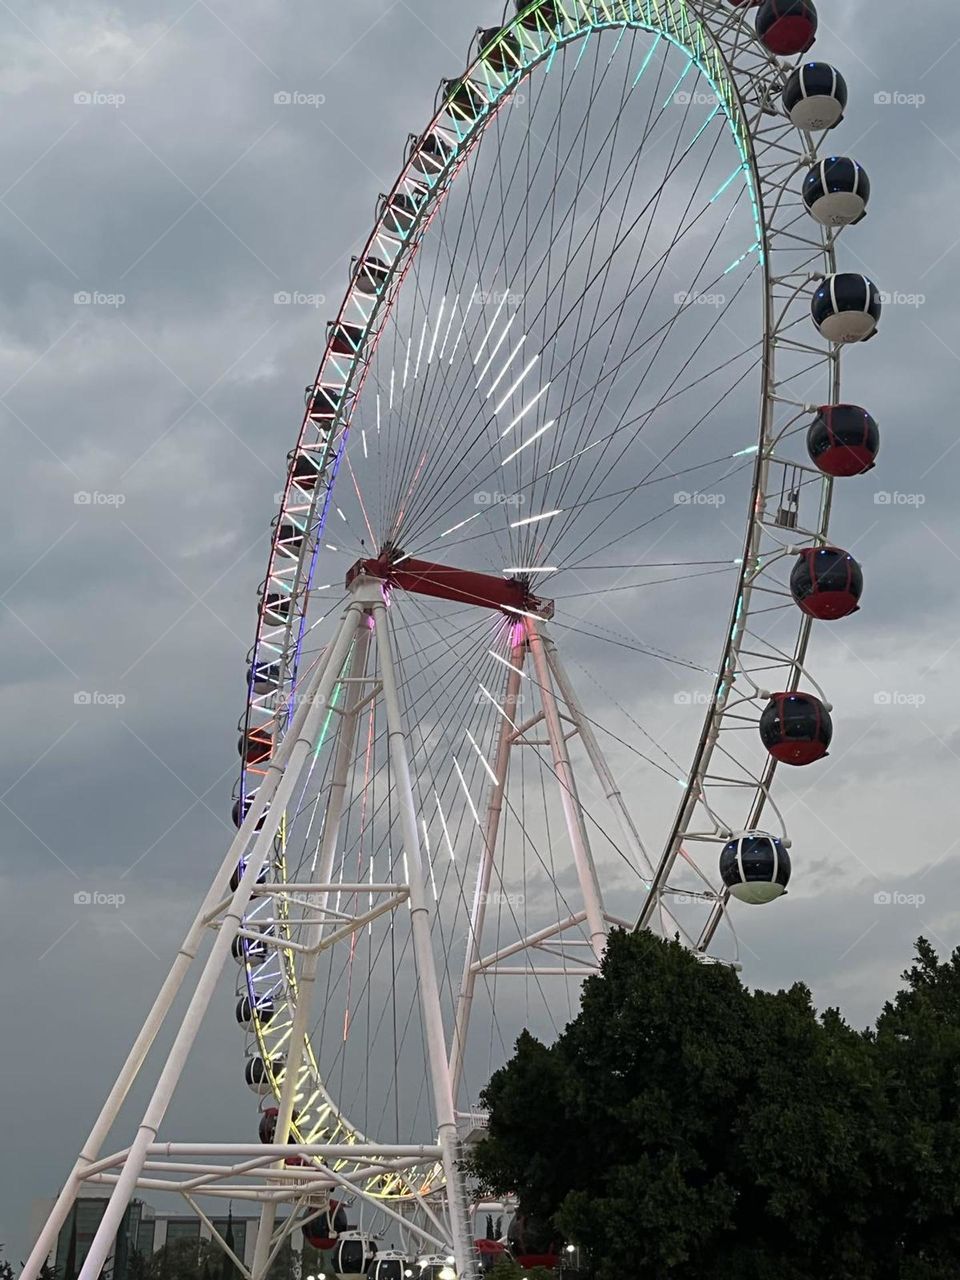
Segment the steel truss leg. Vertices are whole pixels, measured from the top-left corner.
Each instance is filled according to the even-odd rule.
[[[369,647],[371,616],[364,612],[357,632],[348,669],[347,702],[343,709],[325,815],[316,877],[319,884],[331,884],[333,867],[349,769],[353,757],[359,713],[358,705],[363,699],[363,687],[358,683],[365,671]],[[289,1039],[274,1138],[275,1143],[285,1144],[288,1139],[298,1087],[320,953],[313,950],[304,955],[298,978],[298,999]],[[268,1268],[276,1215],[276,1201],[266,1200],[262,1208],[250,1280],[261,1280]],[[308,929],[303,940],[308,947],[316,947],[322,939],[325,920],[322,909],[327,905],[328,895],[324,893],[318,897],[316,921]]]
[[[120,1074],[23,1271],[21,1280],[35,1280],[75,1201],[85,1171],[97,1160],[105,1139],[196,956],[212,913],[229,898],[217,935],[82,1268],[79,1280],[97,1280],[210,1002],[231,945],[304,764],[334,708],[336,690],[348,660],[348,691],[339,731],[317,871],[320,883],[330,883],[351,764],[354,753],[372,625],[376,632],[391,761],[398,792],[404,848],[408,856],[411,921],[438,1134],[447,1187],[448,1212],[458,1275],[471,1278],[476,1270],[454,1105],[455,1092],[461,1083],[469,1013],[503,807],[512,745],[517,739],[513,719],[527,647],[533,658],[541,705],[594,952],[601,958],[607,936],[602,901],[555,693],[556,686],[622,826],[627,843],[646,860],[641,843],[592,730],[551,642],[536,619],[525,619],[523,639],[514,646],[495,764],[498,786],[492,787],[484,827],[484,843],[471,916],[471,935],[462,978],[451,1057],[448,1061],[424,880],[424,865],[388,616],[379,585],[359,583],[323,659],[302,694],[300,705],[212,884]],[[316,954],[306,953],[300,976],[300,997],[289,1042],[275,1141],[285,1145],[295,1105],[318,961]],[[276,1205],[267,1202],[252,1271],[253,1280],[261,1280],[270,1254]],[[245,874],[231,897],[226,884],[241,858],[246,858]],[[325,918],[320,913],[310,931],[310,945],[321,942]]]
[[[600,889],[559,711],[554,692],[553,677],[547,657],[543,633],[538,619],[528,616],[524,620],[537,679],[546,729],[556,775],[560,785],[561,801],[585,910],[587,928],[594,953],[598,961],[602,958],[606,946],[607,928]]]
[[[649,861],[637,831],[597,739],[557,653],[556,646],[544,629],[538,632],[549,671],[537,666],[542,712],[554,758],[554,765],[565,803],[565,817],[576,857],[578,847],[583,850],[583,859],[577,863],[585,905],[592,900],[597,910],[587,910],[588,927],[597,952],[596,940],[600,940],[599,955],[605,946],[606,928],[602,902],[552,686],[556,684],[622,830],[625,845],[631,849],[639,865],[649,867]],[[504,716],[493,766],[498,785],[491,785],[484,825],[484,843],[471,914],[470,937],[459,993],[450,1068],[454,1095],[456,1099],[462,1082],[470,1011],[478,975],[474,967],[481,957],[481,939],[507,785],[511,748],[517,740],[515,725]],[[530,633],[525,632],[523,639],[513,648],[505,692],[507,710],[516,705]],[[536,664],[534,644],[530,642]]]
[[[483,834],[483,848],[471,913],[469,936],[459,994],[450,1064],[451,1085],[454,1101],[458,1095],[462,1078],[469,1018],[477,977],[473,967],[481,957],[481,940],[507,781],[510,756],[516,730],[515,722],[518,697],[527,645],[525,638],[514,645],[511,655],[511,668],[506,677],[504,707],[494,765],[496,785],[491,784]]]
[[[257,834],[242,877],[222,917],[221,924],[167,1058],[81,1270],[79,1280],[97,1280],[135,1189],[151,1142],[153,1142],[204,1017],[263,864],[304,763],[333,704],[333,692],[354,637],[363,607],[356,599],[350,602],[321,670],[316,673],[305,694],[300,732],[288,731],[278,752],[277,768],[280,774],[267,795],[267,778],[263,783],[230,851],[240,846],[221,869],[207,900],[218,901],[224,885],[269,799],[272,806],[261,831]],[[56,1213],[41,1235],[35,1253],[46,1243],[45,1257],[51,1246],[49,1239]],[[79,1181],[74,1174],[72,1199]],[[158,1027],[168,1007],[160,1012]],[[197,953],[194,945],[188,963]],[[152,1042],[156,1028],[144,1046]]]
[[[241,826],[232,842],[195,918],[187,932],[167,976],[64,1186],[21,1273],[21,1280],[36,1280],[41,1267],[55,1247],[60,1232],[76,1199],[85,1170],[98,1159],[104,1142],[195,959],[206,930],[206,919],[228,892],[228,881],[255,831],[282,778],[288,759],[300,735],[310,708],[310,698],[305,696],[296,711],[289,729],[272,761]],[[316,688],[329,662],[332,650],[329,646],[313,675],[309,688]]]
[[[653,867],[624,799],[581,703],[561,661],[557,648],[551,637],[544,631],[542,638],[549,666],[592,765],[603,788],[605,796],[613,809],[626,846],[632,853],[638,868],[653,875]]]
[[[435,1113],[447,1191],[447,1205],[458,1277],[467,1280],[477,1273],[461,1160],[443,1022],[424,881],[424,868],[417,822],[417,808],[411,780],[406,737],[397,683],[387,611],[381,596],[373,606],[382,690],[386,710],[389,751],[398,796],[403,844],[408,860],[408,881],[412,937],[419,981],[420,1001],[426,1039]]]

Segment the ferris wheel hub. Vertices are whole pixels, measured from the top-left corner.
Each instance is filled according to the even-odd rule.
[[[359,560],[347,572],[345,584],[348,589],[361,578],[380,579],[386,587],[454,602],[499,610],[511,616],[532,616],[546,620],[554,616],[554,601],[535,596],[530,590],[527,579],[523,576],[504,578],[410,557],[398,549],[387,545],[377,557]]]

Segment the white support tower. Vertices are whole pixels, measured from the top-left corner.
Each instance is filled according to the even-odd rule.
[[[567,740],[579,734],[605,794],[618,797],[612,775],[541,618],[527,615],[519,625],[504,679],[501,725],[483,824],[483,856],[479,860],[466,955],[449,1041],[439,989],[420,809],[402,705],[384,581],[363,571],[354,577],[339,626],[301,694],[288,730],[163,983],[162,988],[23,1271],[24,1280],[31,1280],[52,1250],[82,1184],[109,1186],[110,1200],[82,1267],[79,1280],[97,1280],[128,1203],[138,1189],[177,1191],[200,1213],[201,1198],[259,1200],[262,1219],[249,1280],[262,1280],[291,1229],[325,1209],[331,1193],[349,1191],[399,1226],[420,1250],[454,1258],[458,1276],[474,1275],[473,1211],[464,1181],[455,1097],[461,1088],[471,1004],[477,980],[487,975],[579,978],[597,969],[612,920],[605,912]],[[319,959],[383,916],[408,912],[425,1040],[435,1134],[433,1142],[381,1143],[351,1133],[347,1142],[302,1142],[290,1137],[303,1082]],[[278,947],[296,958],[297,1002],[285,1046],[273,1143],[265,1144],[170,1141],[160,1135],[164,1117],[237,938]],[[509,799],[510,754],[518,747],[546,748],[582,901],[581,909],[484,956],[481,943],[501,814]],[[335,881],[333,868],[362,712],[382,702],[406,880],[380,883]],[[336,721],[332,768],[313,880],[281,885],[263,881],[277,834],[331,718]],[[131,1143],[104,1156],[103,1145],[187,977],[194,979],[193,993]],[[282,894],[308,921],[296,942],[249,927],[249,909],[260,897]],[[392,1207],[367,1189],[386,1173],[437,1169],[430,1192]],[[515,718],[521,680],[532,690],[537,709],[520,723]],[[365,900],[365,907],[348,916],[329,905],[347,893]],[[570,964],[568,934],[582,930],[590,945]],[[562,963],[533,964],[544,951],[562,958]],[[244,869],[233,890],[228,882],[239,865]],[[289,1210],[278,1230],[277,1207]],[[368,669],[375,641],[376,669]]]

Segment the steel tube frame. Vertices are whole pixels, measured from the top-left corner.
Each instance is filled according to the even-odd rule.
[[[556,937],[568,929],[576,926],[586,919],[586,912],[582,911],[572,914],[563,920],[545,927],[540,930],[475,961],[473,966],[474,972],[478,973],[491,968],[502,960],[523,951],[536,948],[543,942]],[[590,946],[592,944],[582,939],[584,945]]]
[[[318,867],[318,878],[321,885],[327,885],[331,880],[336,844],[339,834],[347,778],[354,748],[362,689],[356,682],[365,672],[369,648],[371,615],[365,610],[355,631],[348,671],[348,704],[344,709],[336,746],[334,768],[327,802]],[[275,1140],[283,1146],[287,1143],[298,1089],[308,1020],[310,1016],[325,920],[322,915],[307,930],[303,945],[307,950],[298,977],[297,1003],[290,1035],[275,1130]],[[273,1200],[263,1205],[252,1266],[251,1280],[261,1280],[270,1264],[270,1247],[275,1225],[276,1205]],[[321,909],[326,906],[328,894],[324,893],[318,904]],[[353,931],[354,925],[343,926],[348,933]],[[389,910],[389,903],[382,905],[382,910]]]
[[[481,939],[507,782],[511,750],[516,737],[516,727],[510,711],[517,706],[527,645],[524,639],[514,644],[511,653],[511,664],[506,676],[503,713],[493,769],[497,782],[491,782],[483,833],[483,846],[472,905],[468,939],[457,1005],[450,1061],[451,1088],[455,1101],[461,1085],[470,1013],[479,969],[475,967],[480,958]]]
[[[397,684],[387,610],[378,582],[373,610],[384,704],[386,709],[389,752],[398,794],[403,845],[407,853],[412,937],[419,980],[421,1006],[428,1054],[435,1115],[447,1189],[447,1207],[458,1276],[463,1280],[469,1280],[477,1270],[468,1214],[454,1104],[430,925],[430,910],[427,904],[416,807],[407,752],[407,741]]]
[[[764,350],[758,447],[751,488],[750,513],[739,575],[711,705],[706,715],[687,785],[634,929],[650,927],[698,802],[707,807],[703,794],[713,753],[725,715],[727,699],[738,675],[743,641],[751,618],[750,602],[760,570],[757,566],[770,492],[769,473],[772,462],[787,468],[798,465],[775,454],[778,437],[773,426],[778,397],[777,358],[779,349],[802,349],[820,357],[829,374],[831,403],[840,399],[839,347],[825,351],[785,337],[786,330],[798,321],[788,318],[804,284],[836,270],[835,238],[824,231],[818,240],[799,239],[799,247],[773,244],[779,233],[776,222],[785,190],[798,165],[794,154],[782,167],[793,165],[793,172],[775,180],[760,166],[757,143],[762,131],[755,126],[746,132],[749,139],[749,164],[763,226],[763,310]],[[770,266],[775,254],[776,260],[809,247],[812,257],[819,257],[823,270],[814,274],[799,272],[803,280],[785,301],[775,290],[798,273],[777,276]],[[777,763],[770,757],[757,777],[741,785],[754,791],[743,829],[754,829],[762,816]],[[796,688],[809,641],[813,621],[805,616],[800,623],[792,657],[777,665],[789,674],[789,688]],[[694,948],[705,953],[723,919],[729,895],[724,889],[711,910]],[[831,507],[832,481],[825,479],[818,530],[809,536],[825,541]],[[745,120],[750,116],[730,58],[721,50]],[[811,134],[805,134],[806,161],[819,153]]]
[[[180,1192],[184,1198],[211,1233],[211,1239],[215,1240],[230,1260],[236,1266],[244,1280],[251,1280],[251,1274],[226,1242],[203,1209],[187,1191]]]
[[[528,616],[523,620],[534,665],[554,768],[560,787],[561,801],[583,901],[589,938],[598,962],[602,959],[605,950],[608,931],[599,884],[559,711],[554,693],[551,670],[547,660],[540,621]]]
[[[601,783],[606,798],[613,810],[625,843],[635,858],[639,870],[645,865],[652,874],[652,865],[635,824],[582,705],[562,663],[555,643],[545,628],[542,637],[548,664],[591,763]]]
[[[21,1280],[36,1280],[42,1266],[55,1247],[60,1232],[76,1199],[85,1170],[96,1161],[104,1142],[195,959],[205,931],[207,914],[222,897],[230,876],[279,785],[285,766],[306,719],[311,704],[305,698],[295,713],[288,735],[284,738],[228,851],[182,943],[149,1013],[54,1205],[21,1272]],[[312,678],[316,683],[322,677],[329,660],[329,647]]]
[[[418,1236],[426,1243],[445,1249],[448,1242],[436,1236],[404,1217],[381,1200],[375,1201],[377,1210],[398,1223],[406,1230]],[[368,1201],[375,1199],[366,1195],[362,1189],[355,1186],[346,1178],[331,1170],[331,1176],[337,1185],[344,1187]],[[442,1224],[437,1223],[441,1230],[445,1230]]]
[[[128,1154],[123,1169],[93,1239],[77,1280],[97,1280],[137,1183],[148,1150],[158,1130],[210,1002],[256,880],[279,826],[281,815],[292,794],[302,763],[313,746],[324,715],[330,710],[333,690],[352,640],[361,608],[355,599],[346,608],[343,623],[320,672],[310,686],[301,732],[288,734],[289,749],[285,756],[282,777],[277,782],[269,817],[257,835],[242,876],[202,970],[195,989]],[[244,827],[261,802],[262,785]],[[242,826],[236,842],[244,835]]]

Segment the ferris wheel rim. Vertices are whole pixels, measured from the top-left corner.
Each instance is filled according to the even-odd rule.
[[[632,12],[642,6],[634,4],[601,4],[594,8],[618,10],[624,15],[630,10],[632,16],[620,16],[599,21],[594,18],[583,18],[582,25],[564,35],[565,41],[572,41],[586,36],[591,30],[631,27],[670,37],[666,32],[648,22],[641,20]],[[736,125],[731,118],[728,123],[738,143],[745,138],[751,143],[748,149],[751,178],[759,190],[760,184],[751,136],[746,126],[746,114],[739,84],[718,45],[714,42],[713,51],[723,59],[723,66],[730,76],[730,82],[735,91],[735,103],[738,114]],[[409,189],[408,184],[423,180],[411,178],[411,165],[416,152],[416,143],[400,177],[388,196],[384,198],[377,223],[357,260],[361,264],[367,260],[377,243],[386,219],[386,212],[393,197]],[[437,182],[429,187],[429,195],[419,213],[410,238],[411,258],[415,256],[422,239],[416,234],[432,217],[431,205],[438,208],[450,188],[450,182],[442,183],[438,177]],[[350,398],[355,405],[361,394],[366,373],[376,348],[375,340],[367,353],[366,368],[361,369],[362,359],[357,355],[342,386],[341,403],[345,405]],[[505,80],[497,100],[498,105],[515,91],[516,87],[541,63],[550,56],[551,50],[547,46],[538,53],[537,57],[523,66],[515,80]],[[538,0],[516,14],[513,20],[502,28],[501,39],[507,33],[522,31],[522,21],[544,8],[549,8],[556,0]],[[763,263],[764,293],[765,297],[764,348],[769,346],[772,335],[769,309],[771,300],[769,285],[770,266],[768,256]],[[755,532],[755,519],[752,513],[755,500],[761,485],[761,452],[759,448],[751,493],[752,497],[745,542],[749,544]],[[310,588],[316,569],[316,560],[307,566],[302,555],[292,591]],[[794,661],[802,666],[810,631],[810,619],[804,618],[799,625]],[[771,371],[767,366],[764,376],[764,389],[761,396],[761,444],[765,437],[767,409],[771,399],[770,379]],[[328,1097],[328,1101],[336,1117],[335,1132],[357,1134],[356,1140],[362,1140],[359,1130],[337,1112],[333,1099]],[[418,140],[419,145],[434,131],[440,127],[440,122],[447,114],[446,103],[442,101],[430,124]],[[744,30],[743,13],[728,14],[721,25],[724,30]],[[709,18],[699,11],[707,7],[688,4],[687,8],[696,14],[696,21],[701,24],[701,30],[716,38],[711,30]],[[455,83],[461,83],[471,78],[479,66],[483,68],[485,53],[481,51]],[[334,325],[346,323],[352,292],[352,281],[335,321]],[[332,338],[328,343],[314,383],[315,389],[324,385],[321,380],[325,366],[331,355]],[[310,429],[311,420],[308,412],[304,417],[294,454],[298,454]],[[341,422],[341,443],[334,464],[334,476],[342,458],[345,445],[345,431],[349,429],[349,420]],[[706,713],[701,739],[702,746],[707,741],[714,712],[712,708]],[[771,760],[760,789],[765,795],[777,763]],[[735,600],[741,595],[747,570],[747,555],[743,559]],[[255,663],[261,639],[263,618],[262,614],[255,647],[251,652],[251,664]],[[296,656],[299,652],[299,646],[295,649],[290,687],[295,689],[298,673]],[[474,142],[495,114],[495,108],[488,111],[485,124],[476,130]],[[245,732],[249,725],[250,707],[253,694],[251,685],[244,724]],[[257,1038],[264,1050],[268,1045],[258,1021],[257,1026]],[[776,65],[776,59],[760,47],[768,67]],[[403,256],[402,250],[390,268],[392,279]],[[277,556],[277,540],[271,549],[271,568]],[[726,650],[728,656],[732,646],[731,633],[728,627]],[[766,230],[763,206],[760,202],[760,217],[765,234]],[[688,791],[694,784],[694,767],[689,774]],[[371,310],[369,323],[372,327],[378,308]],[[332,484],[324,497],[328,504],[334,488]],[[382,291],[382,297],[385,301],[390,289],[387,285]],[[456,167],[448,162],[451,181]],[[825,252],[832,263],[832,244]],[[467,145],[458,163],[470,152]],[[245,793],[241,790],[239,800],[243,803]],[[570,21],[565,8],[560,4],[566,18]],[[718,677],[718,688],[723,680],[722,675]],[[687,52],[691,52],[688,46],[680,45]],[[287,489],[289,493],[290,481],[288,476]],[[405,266],[398,271],[401,276]],[[801,677],[798,667],[797,680]],[[295,976],[295,965],[291,968]],[[389,309],[385,303],[384,311]],[[756,43],[755,37],[749,36]]]
[[[572,29],[564,33],[563,44],[587,37],[593,31],[635,28],[666,37],[688,52],[692,51],[673,37],[675,21],[638,18],[633,11],[660,7],[651,0],[598,0],[592,7],[604,13],[601,21],[586,15],[583,0],[532,0],[502,25],[496,38],[478,53],[462,74],[442,85],[437,109],[421,135],[410,135],[410,154],[390,192],[380,197],[380,210],[374,227],[355,261],[359,268],[372,254],[387,228],[390,203],[397,196],[408,195],[411,188],[426,188],[426,197],[403,238],[409,241],[409,254],[401,249],[389,269],[391,282],[404,272],[417,255],[423,237],[419,235],[442,205],[458,169],[496,114],[496,110],[539,65],[551,59],[561,41],[534,51],[523,44],[524,20],[544,9],[560,8]],[[474,122],[479,126],[460,141],[464,143],[446,161],[434,184],[412,167],[419,148],[446,120],[449,133],[449,113],[442,89],[474,79],[478,67],[484,71],[489,89],[489,71],[484,62],[491,49],[509,38],[519,38],[521,49],[536,54],[508,75],[500,75],[502,82],[490,104],[493,108]],[[324,384],[322,375],[334,356],[332,336],[328,338],[312,387],[315,391],[327,386],[338,387],[341,405],[351,404],[351,414],[358,401],[381,334],[374,323],[379,316],[389,314],[389,287],[382,287],[365,328],[374,335],[374,341],[364,353],[359,350],[349,362],[341,384]],[[686,5],[696,16],[698,33],[712,37],[711,51],[721,60],[724,70],[730,74],[730,110],[726,112],[731,133],[741,150],[749,136],[742,96],[703,10],[711,7],[698,2]],[[244,734],[249,730],[251,711],[256,705],[252,674],[266,629],[265,612],[261,605],[254,643],[247,656],[251,666],[245,710],[239,727]],[[333,421],[341,430],[341,441],[333,459],[331,482],[326,492],[318,528],[323,527],[346,446],[350,420],[339,408]],[[746,30],[753,54],[760,54],[768,69],[780,66],[776,57],[765,49],[744,21],[746,9],[732,9],[719,29]],[[290,593],[292,598],[310,589],[315,577],[319,541],[310,560],[300,555]],[[294,645],[290,646],[291,622],[284,641],[292,651],[288,691],[292,694],[297,684],[302,628]],[[356,301],[355,278],[351,276],[343,301],[329,329],[348,323],[350,303]],[[279,538],[274,534],[263,590],[265,596],[273,566],[278,562],[287,569]],[[302,418],[297,440],[289,456],[298,456],[311,428],[309,404]],[[745,148],[752,187],[759,186],[755,155],[751,147]],[[245,791],[247,768],[242,765],[235,800],[242,806],[250,793]],[[288,472],[283,499],[274,524],[278,532],[291,487],[291,476]],[[770,346],[770,316],[765,314],[763,340],[765,352]],[[582,10],[576,26],[564,6]],[[755,202],[753,215],[759,231],[763,218]],[[764,260],[762,268],[766,295],[769,264]],[[722,96],[705,68],[701,69],[722,101]],[[765,389],[761,396],[761,413],[768,394]],[[386,231],[387,238],[398,239],[396,232]],[[679,25],[689,29],[689,21],[684,17]],[[332,360],[336,367],[343,368],[343,361]],[[623,14],[611,16],[618,8]],[[542,30],[550,30],[545,21]]]

